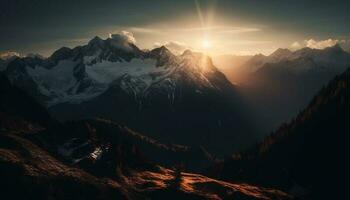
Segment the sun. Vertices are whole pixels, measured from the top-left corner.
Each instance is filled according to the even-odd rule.
[[[204,41],[203,39],[201,44],[203,49],[208,49],[212,46],[211,45],[210,41],[205,39]]]

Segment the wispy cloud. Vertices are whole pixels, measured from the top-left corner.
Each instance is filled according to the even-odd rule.
[[[191,32],[194,31],[211,31],[219,33],[233,33],[233,34],[237,33],[254,32],[261,31],[261,29],[260,28],[248,27],[240,27],[222,26],[209,26],[207,27],[199,27],[185,28],[173,29],[173,31]]]
[[[140,33],[146,33],[153,34],[162,33],[162,30],[153,28],[137,27],[127,27],[125,28],[133,32]]]
[[[221,30],[220,32],[222,33],[233,34],[244,33],[253,32],[257,32],[262,30],[260,28],[256,28],[242,27],[232,27],[230,28]]]
[[[295,50],[297,50],[303,47],[303,45],[302,45],[297,41],[293,42],[290,46],[290,49]]]
[[[318,40],[318,41],[313,39],[305,40],[306,46],[310,48],[318,49],[322,49],[333,46],[339,43],[341,43],[342,42],[336,39],[333,39],[329,38],[331,39],[322,40]]]
[[[272,41],[264,40],[237,40],[228,42],[230,45],[250,45],[263,44],[267,44],[272,43]]]
[[[73,38],[67,39],[69,38],[65,38],[63,39],[59,39],[54,42],[69,43],[83,43],[88,41],[92,38]]]
[[[302,42],[296,41],[291,44],[290,47],[292,50],[296,50],[302,48],[307,47],[315,49],[323,49],[329,47],[331,47],[337,44],[341,45],[342,47],[347,49],[348,45],[349,47],[350,40],[343,39],[339,39],[331,38],[323,40],[317,40],[312,38],[310,39],[305,40]]]
[[[162,28],[157,27],[153,28],[147,27],[123,27],[123,29],[128,30],[132,32],[138,33],[157,34],[165,34],[181,32],[201,32],[206,31],[214,33],[231,34],[237,34],[242,33],[255,32],[262,31],[262,29],[260,28],[254,27],[250,27],[220,26],[209,26],[205,27],[195,27],[175,28],[166,28],[162,27]]]
[[[5,52],[0,52],[0,59],[5,59],[5,60],[10,58],[14,56],[20,57],[20,54],[18,52],[12,51],[3,51]]]
[[[135,44],[136,42],[136,40],[133,34],[133,33],[124,30],[122,31],[111,33],[110,32],[109,37],[121,43],[130,43]]]

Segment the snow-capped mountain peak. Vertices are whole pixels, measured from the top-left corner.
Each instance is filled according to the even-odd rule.
[[[134,44],[134,40],[124,37],[124,35],[114,34],[104,40],[98,37],[93,38],[86,45],[73,48],[63,47],[54,52],[49,58],[26,58],[10,64],[11,66],[7,74],[12,81],[36,96],[45,104],[49,106],[66,102],[79,103],[98,96],[107,91],[111,83],[115,83],[116,80],[129,87],[121,87],[128,91],[128,88],[144,88],[137,90],[137,95],[141,95],[154,85],[161,86],[163,81],[174,83],[180,81],[183,75],[203,86],[203,79],[209,87],[211,84],[205,73],[216,70],[210,58],[201,54],[188,51],[179,56],[175,56],[170,50],[163,46],[149,51],[142,51]],[[131,86],[129,84],[139,84]],[[132,93],[136,93],[133,89]]]

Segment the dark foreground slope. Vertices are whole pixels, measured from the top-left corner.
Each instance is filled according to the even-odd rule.
[[[102,122],[76,122],[66,125],[55,122],[45,111],[42,107],[22,92],[11,85],[4,77],[0,75],[1,85],[0,94],[2,98],[0,106],[1,113],[0,134],[0,199],[33,199],[37,200],[56,199],[160,199],[291,199],[288,195],[277,190],[257,187],[246,184],[233,184],[208,178],[201,175],[181,172],[181,167],[173,167],[177,170],[167,169],[147,160],[136,144],[130,143],[113,138],[114,134],[106,133],[100,127]],[[14,103],[18,97],[22,97],[20,102],[31,102],[33,107],[29,110],[13,111],[16,107]],[[85,141],[80,141],[88,136]],[[89,129],[81,128],[82,127],[89,127]]]
[[[171,170],[159,167],[149,170],[129,170],[127,173],[118,169],[115,177],[105,177],[92,175],[81,169],[63,164],[33,143],[16,135],[1,135],[0,158],[0,165],[1,187],[0,194],[3,199],[34,199],[38,200],[43,199],[253,199],[290,199],[290,197],[284,193],[277,190],[261,188],[245,184],[234,184],[212,179],[196,174],[182,173],[180,174]]]
[[[127,195],[118,183],[104,179],[99,179],[79,169],[67,166],[63,164],[51,156],[45,151],[26,139],[22,138],[17,135],[9,135],[1,133],[0,155],[1,197],[3,199],[93,199],[128,199]]]
[[[333,80],[317,94],[307,108],[289,123],[282,125],[277,131],[250,150],[236,155],[213,168],[212,172],[222,179],[248,182],[271,187],[276,187],[305,198],[310,199],[336,199],[340,197],[344,198],[346,194],[347,186],[343,184],[349,174],[349,169],[346,164],[349,162],[348,149],[348,140],[350,117],[350,70],[347,71]]]

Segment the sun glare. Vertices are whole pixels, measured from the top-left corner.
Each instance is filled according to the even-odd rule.
[[[207,40],[203,40],[202,43],[202,48],[205,49],[209,49],[211,46],[210,42]]]

